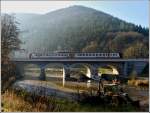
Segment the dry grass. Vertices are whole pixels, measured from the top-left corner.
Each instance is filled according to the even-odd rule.
[[[4,112],[56,112],[63,111],[67,112],[80,111],[85,112],[104,111],[136,111],[131,106],[121,107],[113,107],[109,106],[103,107],[99,105],[92,106],[89,104],[88,103],[84,105],[73,101],[61,100],[54,98],[48,97],[50,98],[34,96],[35,98],[34,102],[32,98],[29,94],[28,96],[29,98],[27,99],[25,95],[21,95],[21,92],[19,92],[19,96],[15,91],[10,90],[12,91],[6,91],[2,96],[2,108]]]
[[[146,88],[150,87],[149,86],[149,81],[147,80],[128,80],[128,85],[134,86],[138,87],[138,86]]]
[[[32,110],[32,105],[29,104],[29,102],[23,101],[22,98],[18,97],[13,91],[6,91],[2,96],[2,103],[5,105],[1,107],[5,108],[4,109],[3,108],[4,112],[8,112],[23,111],[30,111],[31,108]]]
[[[18,111],[23,112],[40,112],[55,111],[59,111],[60,107],[57,105],[56,100],[54,97],[48,98],[44,96],[40,96],[32,95],[29,93],[22,91],[21,93],[20,91],[18,92],[11,90],[7,90],[2,96],[2,102],[3,106],[2,107],[4,112],[14,112]]]

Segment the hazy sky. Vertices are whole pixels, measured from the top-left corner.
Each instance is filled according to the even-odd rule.
[[[149,25],[149,1],[147,0],[124,0],[119,1],[119,0],[114,1],[109,0],[111,1],[2,1],[1,4],[1,11],[4,13],[37,13],[42,14],[55,10],[75,5],[81,5],[93,8],[110,14],[114,16],[124,20],[130,22],[140,25],[148,27]]]

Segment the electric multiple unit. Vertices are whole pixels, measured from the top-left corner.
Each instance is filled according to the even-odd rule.
[[[49,58],[47,59],[52,58],[121,58],[121,54],[119,53],[95,53],[81,52],[56,52],[52,53],[48,53],[44,54],[40,53],[30,53],[29,58],[34,59],[42,59],[42,58],[44,59]]]

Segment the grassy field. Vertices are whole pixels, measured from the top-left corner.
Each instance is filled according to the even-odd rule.
[[[8,112],[19,112],[17,111],[24,112],[48,112],[52,111],[50,112],[56,111],[54,112],[65,111],[71,112],[74,111],[79,111],[88,112],[101,111],[105,112],[106,111],[136,111],[138,110],[130,106],[126,105],[117,107],[115,106],[107,106],[91,104],[87,103],[85,104],[73,101],[66,100],[64,99],[60,99],[53,97],[45,97],[32,95],[25,92],[16,92],[11,90],[7,90],[3,95],[2,93],[2,107],[3,111]]]

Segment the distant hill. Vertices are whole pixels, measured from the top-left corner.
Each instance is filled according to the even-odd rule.
[[[20,25],[18,26],[22,29],[23,29],[27,27],[26,25],[30,24],[28,22],[33,19],[39,16],[39,14],[35,14],[25,13],[18,13],[13,15],[16,17],[16,21],[19,22]]]
[[[21,34],[21,38],[25,43],[22,47],[27,49],[30,51],[41,51],[46,50],[44,51],[65,50],[79,51],[94,52],[122,52],[124,57],[148,57],[148,40],[149,28],[143,28],[140,26],[135,25],[122,20],[100,11],[86,7],[80,6],[71,6],[71,7],[60,9],[43,15],[29,14],[16,14],[16,17],[21,27],[20,27],[23,32]]]

